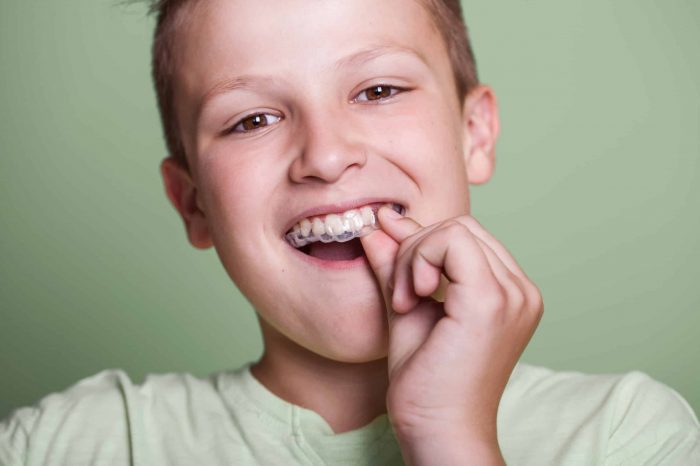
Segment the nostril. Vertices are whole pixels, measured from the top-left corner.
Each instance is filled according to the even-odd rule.
[[[352,135],[348,133],[349,128],[332,128],[322,127],[327,121],[320,121],[313,127],[296,157],[291,167],[290,176],[296,183],[334,183],[340,180],[350,169],[358,169],[364,166],[367,160],[367,151],[365,147],[357,143]],[[326,116],[323,120],[329,120]]]

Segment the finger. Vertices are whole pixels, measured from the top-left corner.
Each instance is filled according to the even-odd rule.
[[[517,262],[504,246],[492,235],[472,216],[460,217],[458,220],[465,224],[476,237],[488,246],[488,247],[512,273],[520,279],[521,288],[523,289],[528,303],[535,308],[542,308],[542,299],[540,291],[524,272]]]
[[[400,250],[406,250],[423,237],[443,225],[445,221],[435,223],[428,226],[423,226],[410,217],[405,216],[401,216],[392,209],[383,206],[378,212],[378,216],[382,230],[396,240],[400,245]]]
[[[392,286],[392,277],[396,255],[399,249],[399,243],[381,230],[377,230],[366,236],[359,238],[371,268],[376,278],[388,310],[391,304]]]
[[[395,280],[394,273],[395,262],[400,243],[413,234],[421,230],[422,226],[410,218],[404,217],[387,207],[382,207],[377,213],[381,229],[371,233],[360,240],[370,265],[378,281],[387,305],[391,306],[391,298]]]
[[[412,237],[407,238],[400,246],[395,263],[393,282],[394,286],[392,300],[392,306],[396,312],[405,313],[414,308],[420,300],[420,296],[427,296],[421,292],[426,289],[432,288],[435,281],[435,275],[441,275],[442,264],[433,264],[419,254],[416,260],[417,249],[428,236],[435,235],[442,225],[442,223],[426,234],[417,233]],[[419,274],[418,280],[415,275]]]
[[[482,249],[490,265],[494,275],[501,286],[507,297],[507,301],[506,308],[513,310],[520,310],[524,308],[526,299],[526,295],[522,281],[519,277],[512,273],[509,269],[488,245],[475,235],[477,242]]]
[[[439,286],[442,275],[441,269],[430,263],[421,253],[419,247],[415,252],[411,267],[412,274],[413,287],[416,295],[423,297],[429,296],[436,291]]]
[[[473,299],[488,294],[503,294],[500,285],[483,250],[465,225],[455,221],[447,221],[419,241],[406,251],[400,251],[396,264],[394,293],[401,295],[394,300],[401,302],[410,300],[410,293],[417,294],[413,277],[405,272],[412,270],[414,260],[419,251],[420,256],[418,269],[426,270],[429,265],[419,263],[423,260],[435,269],[443,271],[450,283],[448,287],[448,301],[444,304],[448,306],[450,288],[455,288],[468,295],[456,300],[462,303],[474,301],[475,305],[482,303],[483,299]],[[434,288],[437,274],[431,270],[430,285],[425,288]]]
[[[413,237],[406,239],[400,247],[398,255],[405,258],[398,260],[394,271],[394,289],[391,303],[393,308],[398,312],[407,312],[417,305],[421,297],[429,296],[438,301],[444,302],[446,290],[449,282],[441,273],[441,267],[445,264],[431,264],[421,252],[418,243],[422,242],[429,234],[433,234],[429,227],[424,229]],[[505,307],[519,309],[523,308],[525,293],[524,286],[521,279],[514,274],[510,270],[493,250],[467,227],[462,233],[472,236],[484,254],[493,275],[500,285],[507,298]],[[464,219],[459,218],[437,224],[438,228],[443,228],[446,224],[449,228],[455,221],[464,224]]]
[[[393,238],[396,242],[401,243],[410,236],[420,231],[423,227],[413,219],[409,217],[403,216],[387,206],[382,206],[377,213],[378,220],[382,230],[388,235]]]
[[[406,314],[389,313],[389,327],[390,335],[389,342],[388,361],[389,377],[393,379],[395,368],[403,366],[406,362],[424,343],[429,337],[435,326],[444,315],[441,304],[427,301],[422,303],[410,312]]]
[[[410,311],[417,305],[421,298],[430,297],[432,300],[443,303],[445,299],[445,292],[449,282],[442,272],[441,268],[435,266],[428,262],[419,252],[414,253],[414,258],[410,265],[410,270],[406,270],[402,268],[395,269],[395,283],[392,298],[392,306],[394,310],[401,313]]]
[[[446,288],[449,282],[439,269],[435,270],[424,263],[418,265],[421,274],[426,274],[426,283],[423,288],[433,290],[428,293],[416,293],[411,283],[415,283],[411,278],[413,268],[399,267],[395,265],[392,280],[392,293],[391,304],[395,311],[402,313],[412,310],[418,303],[421,297],[429,296],[433,301],[444,302]],[[409,217],[404,217],[396,220],[392,210],[388,210],[386,218],[383,211],[381,219],[385,222],[382,227],[386,232],[401,240],[397,258],[402,255],[407,255],[419,241],[444,225],[444,221],[426,227],[422,226]],[[437,282],[438,286],[432,286],[432,282]],[[394,218],[385,219],[390,216]]]
[[[512,256],[502,244],[492,235],[472,216],[463,216],[455,219],[469,228],[472,233],[491,248],[501,260],[511,271],[513,273],[521,278],[528,278]]]

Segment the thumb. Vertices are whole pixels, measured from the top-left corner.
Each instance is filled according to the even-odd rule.
[[[403,365],[427,339],[436,322],[444,315],[441,305],[437,307],[434,301],[425,301],[417,306],[408,313],[398,314],[392,306],[393,282],[397,256],[402,242],[423,228],[411,218],[394,215],[395,211],[382,207],[377,214],[381,228],[360,239],[371,267],[379,283],[384,300],[387,313],[389,334],[388,363],[389,376],[392,380],[396,373]]]
[[[391,297],[393,285],[393,274],[396,257],[401,243],[405,239],[422,228],[420,224],[409,218],[402,216],[389,207],[383,206],[377,214],[381,229],[373,232],[366,236],[359,238],[363,247],[369,263],[378,281],[388,309],[390,309]]]

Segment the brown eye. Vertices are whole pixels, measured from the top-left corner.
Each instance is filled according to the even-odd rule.
[[[391,91],[389,87],[385,86],[375,86],[375,87],[368,89],[368,100],[377,100],[383,98],[389,97],[391,95]]]
[[[378,102],[386,99],[392,97],[403,90],[399,88],[392,86],[382,84],[376,85],[366,89],[361,92],[355,100],[362,102]],[[366,98],[359,98],[365,94]]]
[[[231,132],[240,133],[244,133],[251,132],[275,123],[282,118],[278,116],[269,114],[260,113],[251,115],[243,119],[231,128]]]

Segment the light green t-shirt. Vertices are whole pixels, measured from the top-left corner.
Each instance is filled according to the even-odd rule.
[[[36,406],[18,409],[0,424],[0,465],[132,465],[143,466],[166,465],[394,465],[403,463],[391,426],[384,414],[363,428],[336,435],[317,413],[291,404],[270,393],[245,367],[237,370],[217,373],[202,379],[186,374],[149,375],[143,383],[136,386],[122,370],[107,370],[82,380],[65,391],[45,396]],[[558,372],[519,363],[508,382],[498,411],[499,444],[509,466],[578,465],[700,465],[700,428],[693,410],[675,391],[637,371],[624,375],[588,375],[572,372]]]

